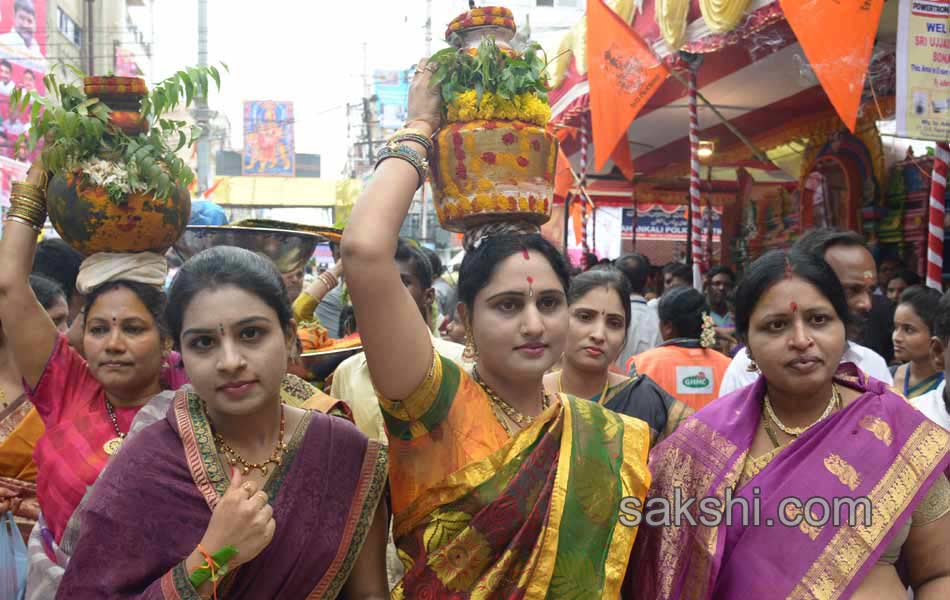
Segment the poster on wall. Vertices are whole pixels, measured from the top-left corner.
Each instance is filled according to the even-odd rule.
[[[382,128],[388,130],[397,130],[403,126],[407,119],[410,71],[386,70],[375,70],[374,75],[374,93],[378,100],[379,121]]]
[[[136,57],[132,50],[116,45],[114,59],[114,75],[120,77],[139,77],[144,76],[136,61]]]
[[[15,88],[45,94],[43,80],[49,69],[47,58],[46,15],[47,5],[46,0],[0,0],[0,157],[13,158],[28,163],[32,158],[25,147],[15,152],[15,142],[20,135],[29,130],[29,114],[21,114],[9,108],[9,98]]]
[[[688,225],[687,218],[688,206],[678,204],[648,204],[639,206],[636,221],[637,230],[636,235],[638,241],[646,240],[686,242]],[[621,235],[623,239],[632,239],[634,216],[632,208],[623,208],[621,227]],[[721,207],[714,207],[712,212],[713,242],[719,242],[722,230],[721,219]],[[708,220],[708,214],[704,218]]]
[[[906,138],[942,141],[950,138],[950,0],[900,0],[898,23],[897,58],[897,88],[896,107],[897,135]]]
[[[244,152],[242,162],[242,174],[248,176],[278,176],[291,177],[295,175],[294,117],[292,102],[278,101],[245,101],[244,106]]]
[[[4,209],[8,208],[10,204],[9,201],[12,183],[15,181],[21,181],[25,180],[28,169],[27,163],[0,156],[0,206]]]

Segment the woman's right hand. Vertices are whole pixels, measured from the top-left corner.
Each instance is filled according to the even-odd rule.
[[[410,86],[408,102],[407,124],[414,126],[423,123],[431,127],[431,134],[440,128],[442,117],[442,102],[441,91],[430,84],[436,66],[424,58],[419,61]]]
[[[213,554],[225,546],[231,545],[239,552],[229,563],[230,569],[251,561],[267,547],[273,538],[276,524],[273,518],[273,508],[269,505],[267,494],[260,489],[257,483],[243,478],[240,471],[235,469],[230,485],[214,510],[201,544],[204,549]]]
[[[338,261],[328,269],[331,274],[338,278],[343,275],[343,265],[342,260]]]

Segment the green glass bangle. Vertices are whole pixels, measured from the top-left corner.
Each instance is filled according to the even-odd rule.
[[[375,168],[378,168],[383,161],[390,158],[398,158],[409,163],[415,168],[419,179],[417,189],[421,187],[425,181],[428,170],[428,163],[418,152],[403,144],[392,146],[385,146],[379,152]]]
[[[238,554],[237,549],[230,545],[223,547],[210,557],[221,566],[217,571],[217,575],[216,579],[219,579],[227,574],[228,570],[227,563]],[[190,575],[189,579],[192,585],[196,590],[211,578],[211,571],[210,566],[205,563],[205,565],[194,570]]]

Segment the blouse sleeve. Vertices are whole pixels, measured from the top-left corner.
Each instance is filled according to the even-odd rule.
[[[306,292],[302,292],[294,302],[292,308],[295,320],[299,323],[303,323],[312,321],[316,319],[315,313],[318,303],[311,295]]]
[[[912,517],[912,522],[913,526],[917,526],[926,525],[935,521],[950,513],[950,483],[945,475],[941,474],[935,480],[927,494],[919,505],[914,511]]]
[[[32,390],[24,383],[25,390],[45,423],[56,422],[60,420],[64,407],[76,399],[97,394],[101,385],[92,374],[86,362],[69,344],[66,336],[60,335],[38,382]]]
[[[448,414],[459,388],[461,376],[460,369],[456,363],[433,351],[432,364],[426,376],[414,392],[403,401],[393,401],[378,395],[387,430],[390,436],[406,441],[426,435],[441,423]]]

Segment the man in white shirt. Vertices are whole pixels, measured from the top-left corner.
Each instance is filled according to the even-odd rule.
[[[387,444],[387,439],[383,417],[363,352],[344,360],[333,373],[330,395],[345,402],[351,407],[356,425],[368,437]],[[435,297],[434,292],[431,266],[426,256],[417,248],[400,239],[395,257],[403,281],[417,305],[424,319],[428,320]],[[435,351],[465,368],[462,358],[464,346],[450,341],[438,339],[433,336],[433,344]]]
[[[944,372],[944,381],[934,390],[911,400],[912,404],[930,419],[950,431],[950,394],[946,386],[947,379],[950,375],[950,291],[942,297],[939,304],[930,348],[931,357],[935,365]]]
[[[14,0],[14,29],[0,36],[0,46],[7,57],[29,69],[37,70],[43,73],[47,72],[47,62],[35,37],[36,27],[36,18],[33,0]]]
[[[871,310],[871,295],[877,283],[875,262],[859,234],[849,231],[838,231],[831,229],[813,229],[796,242],[793,249],[823,258],[835,272],[845,291],[852,318],[860,324]],[[852,362],[864,373],[889,385],[893,385],[893,378],[883,358],[875,352],[850,340],[860,334],[860,327],[849,329],[849,341],[841,362]],[[739,350],[726,372],[720,387],[720,397],[755,382],[759,375],[758,371],[749,371],[750,360],[745,350]]]
[[[12,65],[7,59],[0,59],[0,95],[9,96],[12,94],[15,87],[15,83],[12,79]]]
[[[649,260],[644,256],[638,253],[630,253],[619,258],[615,263],[616,267],[623,272],[631,285],[632,293],[630,297],[631,313],[630,321],[625,345],[615,364],[623,370],[630,357],[658,346],[663,340],[660,332],[658,314],[655,308],[649,307],[644,295],[650,270]]]
[[[676,287],[689,286],[693,286],[691,268],[687,264],[676,262],[670,262],[663,267],[661,271],[663,279],[663,294]],[[660,296],[649,301],[648,305],[656,311],[660,300]]]

